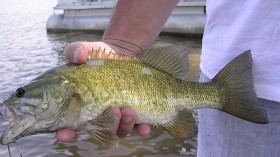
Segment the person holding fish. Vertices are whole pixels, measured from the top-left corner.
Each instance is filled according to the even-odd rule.
[[[201,61],[201,68],[202,72],[201,81],[209,81],[209,78],[213,78],[226,64],[236,56],[246,50],[251,50],[254,62],[253,74],[256,93],[259,99],[259,103],[263,104],[268,116],[270,123],[265,125],[255,124],[241,120],[213,109],[199,109],[198,157],[210,156],[221,157],[238,157],[242,156],[251,157],[265,156],[272,157],[280,156],[280,95],[280,33],[279,25],[280,15],[279,8],[280,2],[271,0],[264,2],[260,0],[252,1],[243,1],[235,0],[231,1],[221,0],[216,1],[208,0],[206,9],[207,15],[207,24],[204,32]],[[87,60],[89,52],[100,47],[108,53],[112,51],[117,54],[133,57],[137,56],[149,48],[160,32],[164,24],[179,0],[170,0],[164,1],[156,0],[152,1],[144,0],[140,1],[134,0],[127,1],[123,0],[119,0],[109,25],[105,32],[101,42],[78,42],[69,44],[65,49],[65,55],[70,62],[78,63],[82,63]],[[130,131],[132,131],[135,114],[132,110],[127,108],[120,111],[114,108],[113,111],[129,117],[127,122],[121,121],[118,132],[123,136]],[[150,130],[146,124],[136,125],[136,132],[143,136],[147,136]],[[63,139],[66,141],[71,139]]]
[[[185,74],[184,68],[187,62],[182,55],[184,48],[171,46],[153,49],[149,49],[159,34],[168,17],[179,0],[141,0],[119,0],[110,22],[100,42],[77,42],[67,45],[64,52],[66,57],[71,63],[52,68],[17,90],[1,104],[1,115],[9,120],[9,125],[0,138],[1,144],[8,144],[22,137],[37,133],[57,131],[57,139],[61,141],[68,141],[74,138],[77,130],[85,130],[98,140],[111,147],[117,147],[117,139],[116,134],[120,137],[124,137],[134,129],[140,136],[147,136],[150,132],[149,125],[161,126],[173,136],[184,138],[194,137],[198,131],[198,157],[280,157],[280,63],[280,44],[279,13],[280,1],[267,0],[265,4],[262,0],[247,1],[234,0],[230,1],[222,0],[207,0],[207,23],[204,31],[201,61],[201,82],[190,82],[183,79]],[[198,129],[191,113],[193,109],[198,109],[199,119]]]

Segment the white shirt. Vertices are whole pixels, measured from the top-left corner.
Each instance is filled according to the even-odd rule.
[[[203,38],[201,62],[200,66],[202,71],[207,77],[212,78],[230,61],[241,53],[247,50],[251,50],[253,59],[253,70],[256,93],[259,98],[280,102],[280,0],[207,0],[207,22]]]

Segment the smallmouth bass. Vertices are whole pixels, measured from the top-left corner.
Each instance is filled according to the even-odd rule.
[[[202,108],[211,108],[220,110],[242,119],[256,123],[264,124],[269,122],[265,113],[258,104],[256,95],[254,90],[252,70],[252,60],[251,53],[247,51],[238,56],[229,63],[215,76],[211,82],[207,83],[192,82],[183,80],[184,74],[183,70],[185,64],[181,62],[181,48],[168,47],[153,49],[138,58],[141,61],[131,60],[88,60],[85,64],[77,65],[71,63],[55,67],[45,72],[30,82],[19,88],[8,97],[1,105],[2,110],[1,114],[5,117],[9,119],[9,125],[4,132],[0,140],[1,144],[8,144],[22,137],[37,133],[52,132],[62,128],[69,128],[77,130],[84,130],[103,143],[112,147],[117,147],[117,136],[111,133],[114,126],[113,123],[115,117],[103,111],[111,107],[117,107],[122,108],[129,107],[134,109],[136,113],[136,123],[145,123],[162,127],[175,137],[190,138],[197,134],[197,125],[191,114],[191,110]]]

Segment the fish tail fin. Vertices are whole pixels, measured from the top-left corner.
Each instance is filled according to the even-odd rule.
[[[216,85],[218,89],[221,100],[222,105],[219,109],[230,114],[251,122],[262,124],[268,123],[268,119],[266,113],[266,111],[262,109],[258,104],[258,102],[254,88],[252,69],[253,62],[250,51],[246,51],[234,59],[223,68],[212,80]]]

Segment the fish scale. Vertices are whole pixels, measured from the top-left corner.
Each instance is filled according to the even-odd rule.
[[[180,106],[174,101],[170,104],[158,103],[161,102],[167,102],[167,99],[185,99],[185,102],[189,102],[189,109],[197,108],[196,105],[191,104],[202,101],[203,102],[207,102],[213,106],[219,104],[219,97],[217,93],[217,90],[214,85],[183,81],[179,79],[175,78],[168,74],[147,66],[138,62],[120,61],[104,61],[102,65],[95,66],[97,64],[89,65],[81,65],[80,67],[74,66],[69,68],[61,67],[62,70],[57,69],[57,74],[63,76],[70,81],[75,83],[80,90],[85,89],[92,90],[93,95],[97,95],[101,100],[112,99],[120,100],[118,107],[130,107],[144,109],[148,106],[153,109],[157,109],[158,108],[163,111],[166,107],[170,113],[170,109],[174,110]],[[136,104],[132,101],[124,106],[120,103],[128,99],[132,100],[137,97],[140,101]],[[143,74],[142,71],[143,67],[151,70],[151,74]],[[120,90],[125,92],[127,94],[119,94]],[[101,102],[99,105],[104,106]]]

